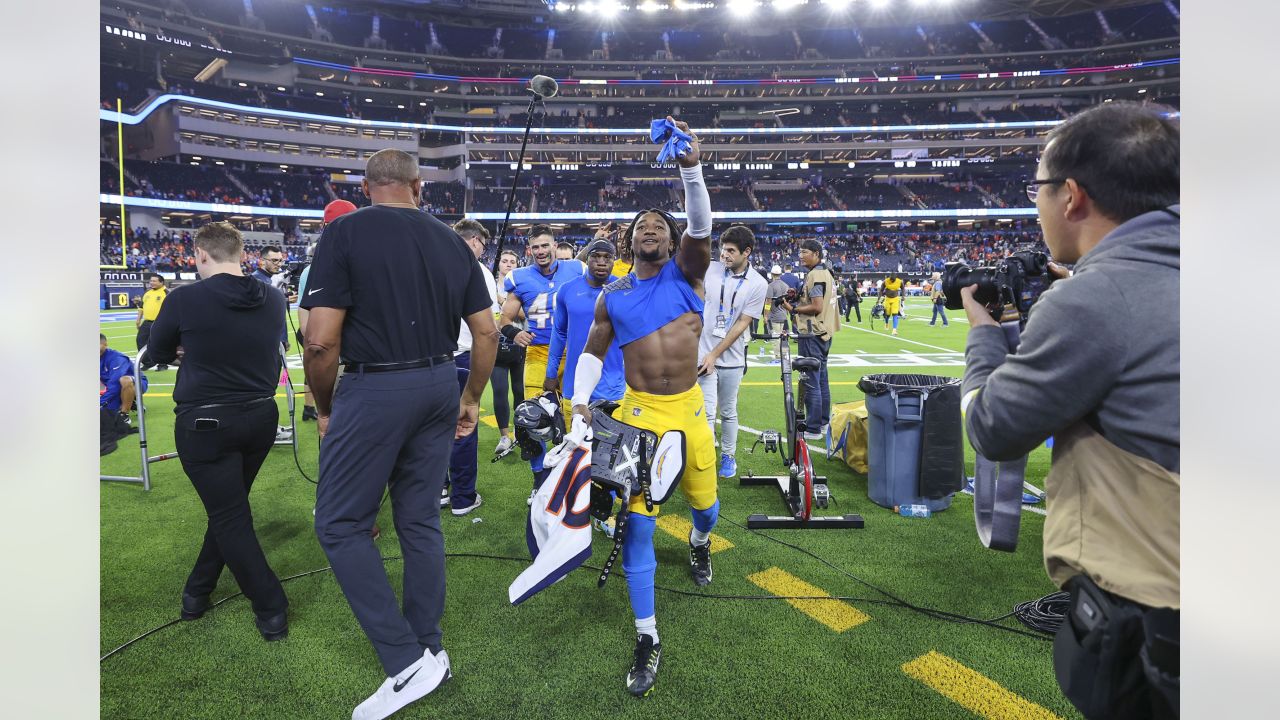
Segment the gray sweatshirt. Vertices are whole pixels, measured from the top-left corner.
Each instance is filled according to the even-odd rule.
[[[1154,461],[1171,472],[1180,472],[1179,220],[1165,211],[1155,211],[1138,216],[1117,227],[1078,262],[1073,277],[1055,282],[1033,306],[1016,355],[1009,355],[1002,330],[989,326],[973,328],[968,335],[963,394],[982,388],[967,407],[965,422],[971,444],[991,460],[1011,460],[1025,454],[1052,435],[1083,418],[1116,447]]]

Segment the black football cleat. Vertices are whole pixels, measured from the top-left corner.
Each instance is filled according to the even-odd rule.
[[[654,643],[652,636],[640,633],[637,637],[633,664],[627,675],[627,689],[634,697],[643,697],[650,693],[655,683],[661,655],[661,643]]]
[[[711,583],[713,572],[711,565],[710,540],[702,545],[694,545],[691,541],[689,553],[691,574],[696,586],[705,586]]]

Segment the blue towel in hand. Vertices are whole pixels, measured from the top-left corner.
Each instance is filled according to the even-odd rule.
[[[651,140],[656,143],[664,143],[657,159],[658,163],[666,162],[676,157],[682,157],[690,151],[692,136],[678,129],[672,121],[665,119],[651,120]]]

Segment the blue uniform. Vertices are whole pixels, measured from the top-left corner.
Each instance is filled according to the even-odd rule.
[[[714,438],[703,414],[705,405],[700,386],[695,384],[686,391],[670,395],[657,395],[628,388],[614,418],[660,435],[672,430],[684,431],[686,438],[686,463],[680,486],[690,506],[692,523],[699,532],[710,532],[718,518],[719,506],[714,465]],[[604,288],[606,308],[620,347],[647,336],[686,313],[702,315],[704,303],[673,259],[667,262],[655,277],[641,280],[633,272]],[[655,615],[654,585],[657,562],[653,541],[658,506],[648,511],[641,496],[635,496],[629,507],[631,513],[623,543],[622,558],[633,613],[638,620]]]
[[[117,413],[121,410],[121,392],[120,379],[127,376],[132,376],[134,372],[134,366],[129,357],[118,351],[109,348],[100,355],[100,384],[106,388],[100,396],[100,406]],[[141,392],[145,392],[148,385],[147,376],[141,375]]]
[[[594,318],[596,302],[604,287],[591,287],[585,276],[570,281],[557,290],[554,302],[553,329],[550,346],[547,378],[555,377],[553,368],[559,365],[561,357],[565,357],[562,391],[567,394],[572,393],[577,362],[585,346]],[[610,344],[604,360],[601,378],[591,396],[591,400],[621,400],[625,389],[625,378],[622,353],[616,339]],[[613,282],[617,278],[610,276],[606,282]]]
[[[552,271],[549,276],[542,274],[536,265],[517,268],[510,273],[504,282],[505,293],[515,293],[520,300],[528,321],[527,331],[535,335],[531,345],[550,345],[556,291],[566,283],[585,274],[583,264],[575,260],[556,260],[551,267]]]
[[[654,332],[682,315],[691,312],[701,316],[704,306],[703,299],[698,296],[675,261],[668,261],[655,277],[641,280],[633,272],[606,287],[606,307],[613,326],[618,346],[623,347]]]

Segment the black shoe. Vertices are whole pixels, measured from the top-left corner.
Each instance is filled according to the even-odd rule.
[[[661,655],[661,643],[654,643],[653,638],[646,634],[639,634],[637,638],[633,663],[627,675],[627,689],[633,696],[644,697],[650,692],[655,683]]]
[[[161,364],[156,366],[156,370],[159,371],[166,371],[170,368],[169,367],[168,365]]]
[[[315,407],[311,406],[304,406],[302,417],[302,421],[314,421],[318,419],[318,416]]]
[[[210,609],[211,604],[209,595],[197,596],[192,596],[183,591],[181,599],[182,608],[180,615],[181,619],[185,621],[195,620],[200,618]]]
[[[703,586],[710,584],[713,575],[710,556],[710,539],[704,545],[694,545],[691,541],[689,553],[691,574],[696,585]]]
[[[266,641],[275,641],[285,639],[288,633],[288,629],[287,612],[282,612],[266,620],[259,618],[255,618],[255,623],[259,631]]]

